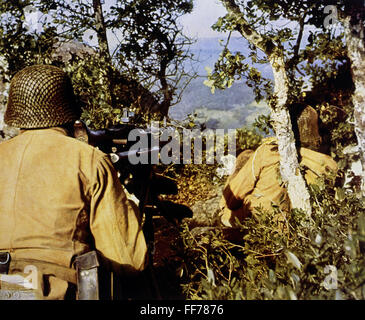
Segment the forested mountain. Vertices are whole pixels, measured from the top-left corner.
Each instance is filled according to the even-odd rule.
[[[265,103],[257,104],[254,100],[254,95],[252,89],[247,86],[244,82],[236,83],[230,88],[222,91],[218,90],[212,95],[210,88],[204,85],[203,83],[207,75],[206,67],[213,68],[225,44],[224,42],[220,42],[220,38],[199,38],[191,49],[197,61],[193,62],[188,61],[188,68],[192,68],[197,72],[198,77],[192,80],[183,93],[181,101],[170,109],[170,116],[175,119],[182,120],[188,115],[196,113],[199,122],[206,122],[207,127],[212,128],[239,128],[246,125],[250,125],[258,114],[269,113]],[[229,49],[233,52],[240,51],[244,54],[248,55],[248,44],[246,40],[241,38],[231,38],[229,45]],[[267,77],[272,77],[271,68],[269,65],[257,65],[257,67],[262,74]]]

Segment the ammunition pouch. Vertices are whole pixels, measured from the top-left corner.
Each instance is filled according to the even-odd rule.
[[[92,251],[76,257],[75,262],[77,278],[77,300],[100,300],[99,280],[98,267],[100,266],[97,255],[96,251]]]

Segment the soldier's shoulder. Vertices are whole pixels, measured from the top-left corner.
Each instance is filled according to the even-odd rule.
[[[267,152],[273,153],[277,153],[278,151],[278,143],[276,138],[274,137],[263,138],[261,145],[258,147],[257,151],[261,153],[269,153]]]
[[[93,146],[85,142],[72,137],[68,137],[70,142],[70,143],[74,144],[74,146],[84,152],[92,154],[96,157],[99,158],[103,158],[107,156],[105,153],[96,147]]]
[[[329,155],[320,152],[305,148],[301,148],[300,151],[304,161],[305,158],[309,159],[313,162],[317,162],[319,164],[324,167],[327,167],[333,171],[336,171],[338,168],[337,162]]]
[[[92,157],[97,159],[101,159],[108,156],[106,154],[97,148],[89,144],[84,141],[79,140],[71,136],[59,135],[58,138],[62,140],[62,147],[68,149],[69,152],[75,152],[87,157]]]

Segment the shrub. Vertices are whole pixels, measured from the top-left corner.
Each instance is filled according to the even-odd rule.
[[[287,232],[280,232],[272,219],[278,209],[274,207],[272,213],[262,211],[257,221],[252,218],[246,219],[241,227],[243,234],[242,241],[232,242],[224,238],[224,229],[216,228],[198,237],[184,224],[182,232],[185,254],[185,258],[182,289],[188,299],[365,299],[365,212],[361,200],[352,193],[346,193],[343,189],[334,187],[332,180],[322,181],[310,187],[313,209],[312,217],[308,219],[303,212],[293,209],[286,222]]]

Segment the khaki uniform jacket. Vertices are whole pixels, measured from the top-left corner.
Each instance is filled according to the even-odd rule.
[[[230,178],[224,190],[221,202],[221,220],[224,225],[228,226],[232,226],[237,217],[241,222],[247,216],[258,214],[255,208],[260,207],[267,210],[272,210],[272,204],[278,206],[283,212],[288,212],[290,208],[290,201],[288,197],[287,192],[281,181],[280,174],[280,158],[276,141],[272,140],[261,145],[255,152],[251,154],[244,166],[234,176]],[[327,172],[331,171],[336,172],[337,168],[336,162],[330,156],[305,148],[300,149],[301,160],[300,165],[305,167],[305,178],[308,184],[314,184],[316,179]]]
[[[27,130],[13,138],[0,144],[0,185],[2,189],[0,193],[0,251],[9,251],[14,261],[30,260],[47,262],[57,266],[71,268],[74,258],[79,254],[96,249],[106,258],[130,270],[141,270],[145,268],[147,248],[137,212],[127,198],[114,169],[107,155],[83,142],[67,136],[66,131],[61,128],[51,128],[38,130]]]

